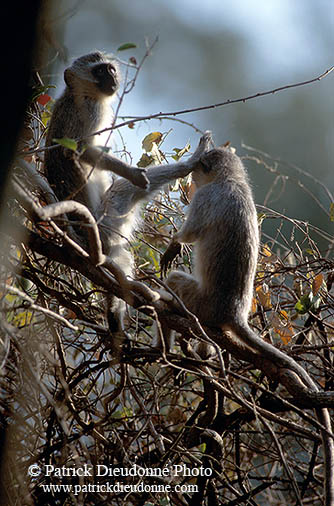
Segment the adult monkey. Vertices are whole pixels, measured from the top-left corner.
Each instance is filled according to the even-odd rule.
[[[114,98],[119,87],[120,73],[116,61],[100,52],[94,52],[76,59],[70,67],[65,70],[64,75],[66,87],[63,93],[56,102],[47,133],[46,146],[51,148],[45,152],[45,172],[48,180],[59,200],[74,199],[87,207],[98,222],[104,253],[114,261],[129,278],[133,275],[133,259],[127,247],[139,219],[140,202],[147,200],[168,182],[187,175],[195,168],[203,152],[208,149],[211,139],[210,133],[206,133],[202,138],[196,151],[187,161],[152,167],[145,171],[145,179],[142,187],[136,186],[124,178],[119,178],[112,184],[108,171],[121,167],[129,172],[138,171],[142,173],[142,169],[133,168],[115,157],[108,155],[101,155],[94,164],[87,162],[87,155],[98,142],[95,132],[111,126],[112,114],[109,102]],[[113,296],[109,296],[107,314],[110,331],[115,334],[123,331],[124,301]],[[65,137],[78,140],[79,150],[86,144],[88,148],[79,162],[73,156],[73,152],[57,144],[57,140]],[[74,216],[79,226],[75,228],[82,242],[87,246],[87,238],[84,227],[80,226],[80,217]]]

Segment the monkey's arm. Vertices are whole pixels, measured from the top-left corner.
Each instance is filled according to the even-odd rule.
[[[154,193],[167,183],[181,177],[184,177],[194,170],[199,163],[202,155],[209,149],[212,142],[211,131],[206,131],[204,135],[201,138],[198,147],[190,158],[186,161],[181,161],[176,163],[148,168],[147,174],[150,184],[149,193]]]
[[[146,174],[146,169],[131,166],[125,162],[112,155],[105,153],[97,147],[89,146],[80,157],[83,162],[87,163],[96,169],[110,171],[130,181],[135,185],[143,189],[149,189],[149,180]]]
[[[208,150],[212,141],[211,132],[206,132],[201,138],[198,147],[190,158],[186,161],[182,161],[165,165],[161,165],[148,168],[146,174],[149,181],[149,186],[146,190],[132,185],[128,181],[122,180],[116,181],[112,188],[115,193],[119,194],[122,204],[121,212],[126,212],[133,208],[136,204],[142,200],[147,200],[166,184],[180,177],[184,177],[194,170],[199,163],[202,155]]]
[[[165,274],[175,258],[181,251],[181,243],[191,243],[196,241],[200,233],[203,233],[203,220],[201,215],[207,204],[206,199],[206,188],[196,192],[189,208],[187,217],[181,228],[172,238],[166,250],[162,256],[160,262],[162,273]]]
[[[89,146],[83,153],[79,159],[100,170],[111,171],[120,176],[130,181],[134,186],[130,191],[134,202],[144,199],[158,190],[167,183],[180,177],[184,177],[190,173],[196,166],[199,162],[202,154],[209,149],[210,144],[212,141],[211,132],[207,131],[201,138],[198,146],[196,150],[189,160],[166,165],[161,165],[146,169],[131,166],[113,155],[107,154],[97,147]],[[122,190],[125,190],[124,181],[122,185]]]

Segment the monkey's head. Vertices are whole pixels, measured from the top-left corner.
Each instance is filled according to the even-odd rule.
[[[109,97],[115,94],[119,86],[119,79],[120,73],[116,61],[109,58],[104,54],[100,52],[95,52],[83,56],[75,60],[70,67],[65,70],[64,75],[64,79],[67,86],[72,93],[88,96],[92,98],[96,98]]]
[[[199,187],[205,185],[219,178],[224,179],[235,178],[239,173],[245,176],[245,170],[239,157],[229,148],[215,148],[203,154],[200,159],[200,162],[197,167],[192,173],[192,179],[198,188]]]

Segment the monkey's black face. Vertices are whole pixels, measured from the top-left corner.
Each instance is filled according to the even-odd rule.
[[[94,66],[92,70],[92,74],[94,78],[95,78],[97,82],[97,86],[102,93],[106,95],[113,95],[118,88],[117,70],[112,63],[102,63]]]

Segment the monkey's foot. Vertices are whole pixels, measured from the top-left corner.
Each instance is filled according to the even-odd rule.
[[[160,260],[160,264],[162,273],[165,276],[172,263],[172,262],[177,255],[180,254],[181,250],[181,244],[175,241],[172,241],[168,246],[166,250],[162,256]]]
[[[159,289],[160,299],[161,300],[168,303],[173,301],[173,296],[168,292],[165,289],[161,288]]]

